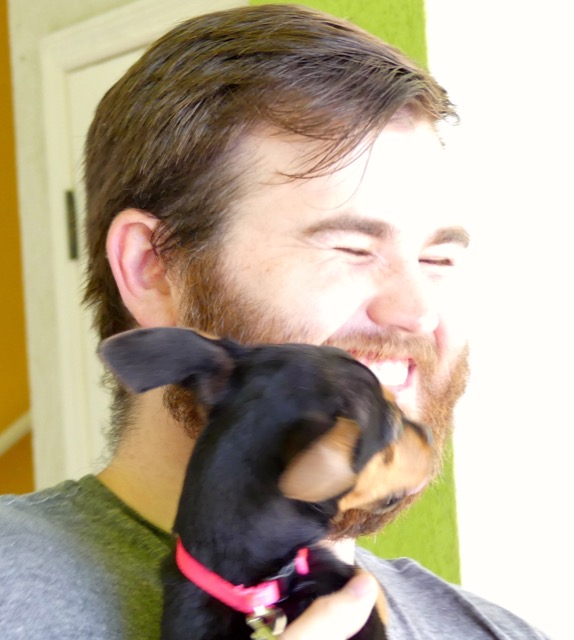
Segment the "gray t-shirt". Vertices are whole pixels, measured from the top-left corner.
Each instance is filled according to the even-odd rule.
[[[173,549],[173,537],[149,523],[110,492],[93,476],[87,476],[77,482],[67,481],[51,489],[24,496],[0,496],[0,637],[4,640],[23,638],[27,640],[142,640],[159,638],[162,591],[159,573],[160,563]],[[389,636],[391,640],[429,640],[544,639],[544,636],[507,611],[444,581],[409,559],[385,561],[360,548],[357,552],[358,564],[375,574],[384,586],[390,609]]]

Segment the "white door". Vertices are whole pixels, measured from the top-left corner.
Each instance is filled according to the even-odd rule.
[[[48,205],[50,222],[48,232],[36,242],[46,243],[40,250],[52,256],[55,278],[54,307],[56,311],[54,334],[58,336],[58,362],[47,362],[30,357],[33,403],[32,411],[35,435],[35,472],[38,487],[48,486],[67,478],[76,478],[99,469],[105,463],[103,430],[108,420],[108,396],[100,386],[102,368],[95,354],[97,339],[90,326],[91,318],[81,305],[83,272],[85,253],[81,233],[77,233],[77,256],[70,253],[70,239],[75,236],[66,220],[72,219],[70,203],[74,202],[76,228],[81,232],[84,216],[84,192],[82,184],[82,156],[85,137],[97,104],[104,93],[141,54],[146,46],[176,24],[195,15],[248,4],[244,0],[144,0],[140,0],[44,38],[41,49],[44,102],[46,158],[49,200]],[[32,299],[28,313],[41,313],[41,305]],[[44,382],[49,375],[51,389],[56,389],[56,398],[46,392]]]
[[[69,259],[73,265],[70,288],[70,313],[74,315],[77,325],[77,349],[75,353],[77,373],[74,377],[77,393],[67,402],[74,407],[78,425],[85,425],[85,429],[77,429],[72,439],[75,450],[71,458],[71,473],[78,477],[99,467],[105,461],[101,455],[106,450],[103,432],[108,421],[109,409],[109,395],[101,386],[103,368],[96,354],[98,339],[91,326],[91,314],[81,306],[82,284],[87,256],[83,232],[85,217],[85,191],[83,181],[83,155],[85,139],[98,103],[106,91],[144,52],[140,49],[69,73],[67,77],[72,189],[69,197],[73,197],[78,257]]]

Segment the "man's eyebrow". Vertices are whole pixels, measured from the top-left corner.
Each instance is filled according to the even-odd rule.
[[[323,232],[336,231],[361,233],[379,239],[387,239],[393,235],[395,228],[387,222],[381,220],[366,218],[361,218],[345,213],[318,222],[306,229],[307,235],[314,235]],[[438,229],[430,238],[426,244],[430,246],[445,244],[459,244],[465,248],[469,246],[470,236],[466,229],[460,226],[452,226]]]
[[[356,217],[356,216],[344,213],[336,216],[319,221],[306,229],[307,235],[314,235],[319,233],[332,231],[353,232],[359,233],[381,239],[385,239],[392,235],[395,227],[384,221],[373,219]]]
[[[433,234],[427,244],[429,246],[444,244],[459,244],[465,248],[469,246],[470,242],[470,235],[467,230],[460,226],[453,226],[439,229]]]

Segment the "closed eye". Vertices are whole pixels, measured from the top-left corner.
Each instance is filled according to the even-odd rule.
[[[394,508],[405,499],[405,493],[400,494],[393,494],[364,506],[361,508],[364,510],[374,514],[381,515]]]
[[[450,258],[422,258],[418,261],[422,264],[427,264],[435,266],[445,266],[447,267],[454,266],[454,261]]]
[[[457,267],[465,254],[465,247],[457,243],[449,243],[428,247],[419,257],[419,264],[440,268],[445,267]]]
[[[362,257],[367,257],[373,255],[368,250],[363,249],[348,247],[334,247],[335,250],[350,254],[351,255]]]

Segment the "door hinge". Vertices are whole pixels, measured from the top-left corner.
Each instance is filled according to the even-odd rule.
[[[70,260],[78,260],[78,244],[77,221],[77,214],[74,190],[65,190],[66,216],[66,221],[68,245],[68,256]]]

